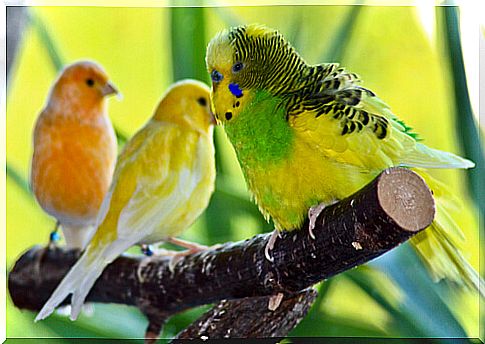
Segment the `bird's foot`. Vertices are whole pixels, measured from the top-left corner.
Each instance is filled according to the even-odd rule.
[[[312,206],[309,210],[308,212],[309,224],[309,235],[313,241],[314,239],[315,241],[315,236],[313,232],[314,227],[315,229],[316,221],[321,212],[325,209],[326,205],[322,203],[316,206]]]
[[[173,274],[174,270],[174,269],[178,262],[179,262],[184,258],[187,256],[204,251],[208,249],[208,247],[203,245],[195,245],[194,247],[186,249],[187,250],[181,251],[171,251],[172,253],[172,257],[170,258],[169,265],[169,269]]]
[[[140,247],[142,254],[146,256],[146,258],[141,261],[138,266],[137,271],[137,276],[141,284],[142,282],[143,284],[144,279],[142,275],[142,271],[151,261],[150,257],[157,256],[172,256],[178,253],[177,251],[172,251],[161,248],[156,247],[156,248],[151,245],[143,244]]]
[[[185,248],[190,251],[192,251],[188,254],[196,253],[201,251],[208,250],[210,247],[192,242],[180,239],[174,237],[170,237],[165,241],[180,247]],[[213,246],[211,247],[215,247],[217,246]]]
[[[220,246],[220,245],[207,246],[179,239],[173,237],[169,237],[164,241],[180,247],[186,248],[186,250],[182,251],[167,250],[162,248],[154,248],[149,245],[141,245],[141,249],[143,254],[149,257],[154,255],[159,256],[166,256],[170,257],[169,266],[170,271],[173,273],[175,267],[177,263],[187,256],[193,254],[210,249],[214,249]],[[143,262],[139,264],[142,266]]]
[[[279,293],[275,295],[272,295],[269,300],[268,307],[268,308],[270,311],[274,311],[278,308],[281,303],[283,299],[283,293]]]
[[[177,254],[181,252],[180,251],[170,250],[158,247],[155,247],[152,245],[141,244],[140,247],[142,254],[143,254],[148,257],[157,256],[163,257],[164,256],[172,256]]]
[[[177,263],[185,257],[192,254],[198,253],[202,251],[205,251],[209,249],[218,247],[220,245],[215,245],[210,247],[208,246],[195,243],[173,237],[170,237],[165,241],[180,247],[186,248],[186,250],[180,252],[176,251],[171,251],[175,253],[173,253],[169,263],[169,268],[172,274]]]
[[[270,253],[273,250],[274,246],[275,243],[278,237],[280,237],[280,233],[279,230],[275,229],[272,233],[265,248],[265,256],[268,261],[273,262],[274,262],[274,257],[271,256]]]

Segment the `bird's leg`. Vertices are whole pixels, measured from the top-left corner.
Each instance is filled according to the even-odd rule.
[[[60,238],[58,231],[59,229],[60,223],[58,220],[55,225],[54,230],[50,233],[48,246],[49,248],[53,248],[59,240]]]
[[[142,254],[146,256],[146,258],[142,260],[138,266],[137,271],[137,275],[140,282],[143,283],[144,279],[141,273],[142,269],[151,261],[149,257],[156,256],[172,256],[178,253],[177,251],[172,251],[161,248],[154,248],[153,245],[143,244],[140,245],[140,247]]]
[[[325,209],[326,205],[322,203],[316,206],[312,206],[309,210],[308,212],[309,224],[309,234],[311,238],[311,239],[315,240],[315,236],[313,232],[314,227],[315,229],[316,221],[321,212]]]
[[[273,262],[275,258],[271,257],[270,252],[273,250],[275,242],[280,235],[280,234],[279,230],[275,229],[272,233],[265,248],[265,256],[268,261]]]
[[[145,244],[141,244],[140,247],[140,251],[141,249],[142,254],[148,257],[152,256],[154,253],[150,245]]]
[[[143,283],[144,279],[141,272],[148,264],[151,260],[150,258],[155,255],[156,256],[170,256],[178,252],[174,251],[171,251],[159,248],[153,248],[153,245],[143,244],[140,245],[140,249],[142,253],[142,254],[146,256],[139,264],[137,270],[137,276],[140,283]]]
[[[209,247],[207,246],[184,240],[173,237],[169,237],[166,241],[177,246],[182,247],[188,249],[186,250],[191,252],[186,254],[189,254],[195,253],[209,249]]]
[[[40,267],[42,260],[43,262],[44,257],[49,249],[52,249],[56,247],[56,243],[59,239],[58,228],[59,230],[60,223],[58,220],[55,225],[54,230],[50,233],[49,240],[48,244],[40,250],[39,251],[36,255],[37,255],[34,269],[39,276],[40,276]]]
[[[183,257],[213,248],[215,248],[219,245],[215,245],[210,247],[172,237],[169,237],[164,241],[176,245],[187,249],[183,251],[177,251],[161,249],[154,249],[149,245],[140,245],[143,253],[149,257],[153,255],[162,256],[170,256],[169,268],[172,273],[175,266]]]
[[[173,272],[174,267],[180,260],[186,256],[197,253],[203,251],[208,250],[210,247],[192,242],[187,241],[173,237],[169,237],[166,241],[170,243],[187,249],[180,252],[176,252],[173,254],[169,263],[169,269]],[[211,246],[216,248],[217,246]]]

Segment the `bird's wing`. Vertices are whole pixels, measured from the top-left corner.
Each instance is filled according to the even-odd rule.
[[[184,218],[184,214],[190,211],[187,203],[192,193],[199,183],[203,171],[199,171],[197,167],[199,132],[184,130],[175,124],[160,123],[152,135],[145,139],[142,147],[138,151],[136,159],[127,159],[127,166],[134,165],[128,169],[132,170],[133,176],[128,177],[136,180],[133,192],[121,211],[118,219],[117,230],[118,238],[130,237],[134,232],[141,238],[145,238],[157,231],[158,237],[175,235],[176,228],[183,228],[189,224],[178,222]]]
[[[111,214],[119,213],[123,203],[122,198],[126,203],[134,191],[136,184],[137,165],[133,162],[137,161],[139,155],[143,154],[144,147],[154,138],[157,132],[158,126],[151,121],[146,124],[144,128],[137,132],[132,139],[127,142],[117,159],[116,167],[113,175],[112,182],[99,209],[95,228],[97,228],[102,224],[111,208]],[[112,204],[112,200],[114,193],[116,196],[116,204]],[[117,204],[119,209],[114,209]],[[124,197],[120,196],[124,193]]]
[[[357,166],[365,170],[381,170],[390,166],[398,166],[437,168],[465,168],[473,166],[472,163],[455,155],[430,148],[418,142],[417,135],[391,112],[390,108],[371,91],[359,85],[359,79],[355,74],[346,72],[335,63],[310,67],[308,74],[302,78],[302,87],[292,94],[286,95],[289,123],[297,132],[299,136],[317,148],[328,158],[346,164]]]

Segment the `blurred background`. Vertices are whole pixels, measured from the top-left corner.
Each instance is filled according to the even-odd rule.
[[[189,77],[209,82],[204,60],[206,44],[218,31],[233,25],[258,22],[279,29],[292,43],[309,63],[337,62],[362,77],[364,84],[390,105],[394,112],[417,132],[429,146],[459,154],[475,161],[478,167],[471,171],[434,170],[432,174],[444,181],[462,202],[451,214],[468,238],[462,249],[473,266],[478,270],[480,246],[479,232],[483,230],[483,208],[485,204],[483,182],[484,161],[483,148],[467,89],[465,69],[470,67],[462,60],[459,25],[460,12],[453,7],[280,6],[267,7],[155,8],[77,7],[10,7],[7,12],[8,34],[7,114],[6,119],[7,143],[7,271],[22,253],[34,245],[46,243],[54,222],[36,203],[28,185],[33,126],[59,70],[65,65],[81,59],[91,59],[100,63],[123,94],[123,100],[109,99],[109,114],[117,130],[120,146],[148,120],[162,94],[173,81]],[[452,337],[478,337],[480,329],[479,299],[476,294],[456,290],[445,282],[432,282],[414,252],[405,244],[369,264],[339,275],[319,285],[320,295],[311,312],[290,335],[295,336]],[[205,244],[242,240],[258,233],[272,230],[249,199],[244,181],[233,151],[221,128],[217,128],[215,134],[218,173],[216,191],[206,212],[182,237]],[[148,322],[136,308],[118,305],[95,305],[93,315],[83,314],[75,323],[59,313],[39,323],[33,323],[34,313],[17,310],[7,297],[7,337],[58,337],[135,338],[143,335]],[[204,306],[174,316],[165,326],[162,337],[172,337],[210,307]],[[52,344],[66,339],[51,339]]]

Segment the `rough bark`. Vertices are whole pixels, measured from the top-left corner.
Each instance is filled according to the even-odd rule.
[[[282,300],[282,301],[277,309],[273,310],[268,309],[269,296],[264,296],[231,300],[223,300],[210,310],[177,335],[175,342],[179,339],[186,339],[197,338],[205,340],[211,338],[253,338],[284,337],[305,317],[317,296],[317,292],[313,289],[307,289]]]
[[[313,240],[308,234],[308,222],[301,230],[283,233],[276,243],[272,253],[275,262],[269,262],[264,255],[264,250],[269,238],[269,234],[258,235],[245,241],[223,244],[218,247],[186,257],[177,263],[173,271],[169,269],[168,259],[163,257],[149,257],[121,256],[108,266],[89,294],[87,301],[117,303],[138,306],[149,318],[157,331],[165,319],[172,314],[199,305],[237,298],[267,296],[283,293],[287,297],[341,272],[369,261],[397,246],[430,224],[434,216],[434,202],[430,191],[420,176],[407,169],[393,168],[385,171],[364,188],[353,195],[323,210],[317,219]],[[36,311],[40,308],[79,256],[79,252],[57,248],[48,250],[42,257],[40,264],[35,260],[41,250],[37,246],[24,254],[16,263],[9,275],[8,286],[12,300],[17,307]]]

